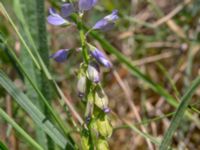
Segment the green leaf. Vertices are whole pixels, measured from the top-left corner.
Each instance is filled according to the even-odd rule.
[[[1,141],[0,142],[0,150],[8,150],[7,146]]]
[[[54,142],[63,148],[68,147],[72,148],[73,150],[73,146],[57,129],[49,120],[31,101],[26,95],[19,90],[5,74],[0,70],[0,84],[16,101],[31,117],[39,127],[40,127],[52,138]]]
[[[0,12],[2,12],[2,13],[5,17],[10,23],[13,27],[15,31],[19,37],[19,38],[25,47],[26,47],[27,51],[31,57],[31,58],[35,64],[38,69],[40,70],[41,69],[40,65],[37,61],[37,60],[34,56],[30,49],[27,45],[20,33],[19,31],[10,17],[4,7],[2,3],[0,3]]]
[[[175,114],[172,119],[171,123],[164,136],[163,141],[162,141],[159,149],[162,150],[167,150],[168,146],[169,147],[172,137],[174,133],[178,127],[182,119],[187,108],[193,94],[196,90],[197,88],[200,84],[200,75],[199,78],[198,76],[187,90],[184,95],[181,99],[181,102],[178,107]]]
[[[20,22],[21,26],[19,24],[18,28],[23,38],[29,47],[31,47],[31,51],[34,52],[34,47],[36,50],[37,43],[34,41],[36,41],[38,32],[37,31],[36,10],[36,2],[31,0],[15,0],[13,5],[14,11],[16,15]],[[32,80],[35,84],[40,90],[43,86],[41,84],[41,77],[40,73],[36,68],[29,54],[24,46],[22,44],[20,51],[20,59],[25,70],[29,75]],[[24,83],[26,87],[26,94],[34,103],[41,111],[47,113],[44,110],[44,106],[42,101],[41,101],[39,96],[34,89],[30,83],[27,78],[24,78]],[[41,128],[36,125],[35,127],[36,139],[41,146],[45,149],[49,149],[47,147],[47,138],[44,131]],[[45,95],[47,94],[42,93]]]
[[[15,130],[20,134],[21,134],[26,141],[37,150],[43,150],[43,148],[31,137],[14,121],[10,116],[8,116],[4,110],[0,108],[0,116],[6,120],[12,127],[14,127]],[[0,150],[8,150],[8,149],[0,140]]]

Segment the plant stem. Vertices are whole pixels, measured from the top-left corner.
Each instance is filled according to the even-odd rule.
[[[78,25],[80,37],[82,50],[82,54],[84,59],[84,61],[86,64],[87,66],[89,62],[89,56],[88,51],[86,47],[86,40],[84,31],[83,27],[82,18],[81,19],[81,23],[79,24]]]

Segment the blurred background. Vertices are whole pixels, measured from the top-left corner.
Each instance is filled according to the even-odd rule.
[[[113,69],[109,71],[101,68],[101,77],[104,89],[109,99],[109,106],[112,110],[109,115],[113,128],[113,135],[108,139],[111,150],[136,150],[157,149],[156,142],[160,142],[170,123],[177,106],[181,98],[191,83],[200,73],[199,67],[200,49],[200,0],[103,0],[99,0],[98,4],[92,10],[88,11],[84,17],[87,26],[91,27],[95,22],[111,12],[114,9],[118,9],[120,18],[117,22],[116,27],[108,32],[97,32],[103,39],[109,43],[132,64],[137,70],[132,69],[121,59],[114,53],[105,48],[98,40],[91,36],[87,39],[95,46],[104,51],[113,64]],[[64,1],[58,0],[45,0],[45,14],[38,12],[36,2],[31,0],[0,0],[30,49],[38,48],[39,52],[52,75],[63,92],[78,113],[83,117],[84,108],[77,95],[77,91],[76,87],[77,81],[77,70],[82,59],[80,53],[75,53],[64,63],[60,64],[48,59],[49,55],[62,48],[76,48],[80,47],[79,35],[76,27],[72,26],[66,28],[58,27],[54,27],[46,23],[44,24],[44,28],[38,27],[37,18],[39,16],[48,17],[48,7],[59,8]],[[46,80],[43,75],[38,72],[30,59],[14,28],[1,12],[0,17],[0,69],[4,71],[19,89],[28,95],[28,96],[34,103],[38,103],[38,108],[44,105],[34,99],[38,99],[38,95],[33,92],[33,89],[24,77],[20,70],[18,65],[10,54],[5,49],[12,49],[25,67],[31,77],[38,85],[43,92],[46,93],[46,98],[50,100],[51,105],[58,113],[65,122],[71,122],[69,118],[73,118],[73,114],[60,105],[55,92],[51,85],[45,84]],[[173,137],[172,146],[176,149],[181,149],[196,150],[200,149],[200,139],[199,106],[200,90],[199,87],[194,94],[187,109],[191,116],[185,115]],[[36,126],[33,121],[25,111],[20,107],[6,91],[0,85],[0,107],[22,128],[34,139],[37,137]],[[34,149],[2,118],[0,118],[0,139],[10,150],[19,150]],[[46,25],[47,45],[42,45],[39,43],[46,42],[37,39],[43,39],[40,35]],[[80,139],[78,133],[72,131],[72,137],[77,144]],[[73,123],[68,123],[73,131]],[[72,122],[78,122],[75,118]]]

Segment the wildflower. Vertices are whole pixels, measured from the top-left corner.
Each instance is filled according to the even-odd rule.
[[[86,90],[86,77],[85,76],[81,76],[79,79],[77,84],[78,96],[82,98],[85,94]]]
[[[73,4],[69,3],[64,3],[61,7],[61,15],[65,18],[69,17],[75,10]]]
[[[79,5],[79,10],[84,11],[86,11],[92,8],[97,2],[97,0],[79,0],[78,7]]]
[[[112,66],[111,62],[105,57],[104,53],[99,50],[95,47],[89,44],[88,44],[90,49],[91,55],[95,58],[97,62],[101,64],[107,68],[111,68]]]
[[[113,10],[112,13],[106,16],[102,19],[97,22],[93,27],[93,29],[97,29],[105,31],[109,30],[113,28],[115,24],[115,21],[119,18],[118,16],[118,12],[117,10]]]
[[[50,8],[49,10],[49,14],[50,14],[47,18],[48,23],[56,26],[67,25],[71,24],[70,23],[67,19],[67,16],[68,18],[70,14],[71,15],[74,11],[73,5],[69,3],[66,3],[62,5],[61,10],[61,15],[57,13],[55,9],[54,8]]]
[[[64,62],[67,58],[69,53],[69,49],[63,49],[59,50],[55,53],[50,56],[51,59],[52,57],[55,61],[60,62]]]
[[[100,81],[99,72],[99,68],[97,64],[95,67],[95,64],[90,64],[89,66],[88,64],[87,74],[88,72],[88,77],[92,82],[97,83]]]

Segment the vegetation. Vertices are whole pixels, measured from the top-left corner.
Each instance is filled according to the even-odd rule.
[[[132,149],[138,150],[143,149],[153,150],[158,149],[162,150],[173,149],[200,149],[199,142],[200,125],[199,118],[200,108],[199,104],[200,92],[200,72],[198,63],[200,55],[200,32],[199,28],[200,0],[182,0],[169,1],[149,0],[145,1],[129,0],[125,1],[115,0],[34,0],[0,0],[0,150],[23,150],[30,149],[37,150],[81,149],[85,150],[89,149],[104,150],[111,149],[115,150]]]

